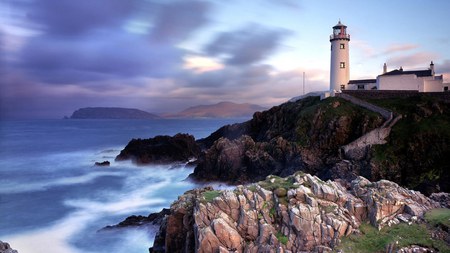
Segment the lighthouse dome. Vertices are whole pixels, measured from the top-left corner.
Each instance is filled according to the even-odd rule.
[[[339,29],[343,27],[343,28],[347,28],[348,27],[340,22],[342,21],[339,21],[338,24],[333,27],[333,29]]]

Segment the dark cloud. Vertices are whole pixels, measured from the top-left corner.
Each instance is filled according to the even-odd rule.
[[[437,74],[444,73],[450,73],[450,60],[446,60],[441,64],[435,64],[436,72]],[[446,77],[449,78],[450,78],[450,77]]]
[[[143,76],[159,78],[167,76],[177,71],[182,63],[183,51],[179,49],[176,44],[187,38],[197,29],[207,23],[208,4],[201,1],[178,1],[162,4],[149,1],[137,0],[126,1],[118,0],[98,0],[86,1],[60,0],[56,1],[48,0],[39,0],[32,3],[27,9],[32,10],[31,20],[44,28],[45,32],[27,40],[25,45],[18,55],[19,63],[17,67],[22,68],[25,72],[38,81],[54,83],[75,83],[116,78]],[[125,31],[125,25],[133,15],[134,22],[147,22],[151,28],[147,33],[134,33]],[[139,13],[133,10],[139,5]]]
[[[154,40],[161,42],[176,42],[185,39],[193,32],[208,22],[207,12],[210,8],[210,4],[202,1],[180,1],[167,4],[161,6],[158,14],[154,22],[154,28],[151,35]]]
[[[209,54],[217,56],[218,55],[225,55],[226,61],[228,64],[235,65],[244,65],[258,62],[264,59],[273,53],[279,45],[279,43],[289,32],[283,29],[271,29],[256,25],[250,25],[242,29],[236,31],[220,33],[210,44],[206,46],[205,51]]]
[[[93,0],[85,1],[63,0],[35,0],[29,4],[27,10],[28,16],[32,22],[40,24],[45,32],[49,34],[68,35],[77,35],[91,30],[96,28],[108,26],[119,26],[135,11],[138,6],[138,0]]]
[[[153,44],[144,36],[129,34],[106,33],[93,35],[77,40],[67,40],[63,38],[43,37],[38,37],[31,39],[22,51],[20,56],[21,62],[19,66],[39,80],[54,83],[73,83],[84,81],[107,79],[114,77],[127,77],[142,76],[163,77],[170,74],[177,69],[181,61],[182,51],[172,46],[164,44]]]

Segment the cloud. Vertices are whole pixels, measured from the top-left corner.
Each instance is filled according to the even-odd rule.
[[[223,32],[217,35],[213,41],[206,46],[205,51],[209,54],[215,56],[224,56],[227,64],[234,65],[243,65],[256,63],[266,58],[274,52],[283,38],[289,34],[288,30],[280,29],[271,29],[257,25],[250,25],[239,30],[228,32]]]
[[[402,66],[404,68],[414,68],[418,67],[423,68],[428,68],[430,63],[432,60],[437,58],[438,56],[437,55],[433,53],[423,52],[416,52],[418,53],[414,53],[405,55],[396,56],[392,57],[387,60],[388,67],[391,66],[395,68]]]
[[[254,86],[267,81],[270,79],[270,72],[274,69],[269,65],[250,65],[248,66],[228,66],[224,68],[217,70],[194,74],[192,73],[185,73],[186,75],[179,78],[187,80],[187,85],[191,87],[206,87],[215,88],[223,87],[227,88],[236,87],[244,88],[242,87]]]
[[[82,33],[88,32],[94,29],[109,26],[119,26],[135,11],[138,6],[138,0],[132,0],[127,1],[119,0],[94,0],[84,1],[62,0],[55,1],[53,0],[36,0],[29,3],[27,7],[28,15],[31,22],[40,24],[42,30],[47,34],[60,35],[78,35]]]
[[[177,42],[187,38],[190,34],[202,26],[208,23],[207,13],[210,8],[210,4],[203,1],[178,1],[167,4],[161,6],[158,14],[154,22],[154,28],[151,34],[152,39],[161,42]]]
[[[405,51],[407,51],[418,48],[419,46],[415,44],[393,44],[387,47],[382,53],[382,55],[390,54]]]
[[[21,62],[18,67],[22,68],[40,81],[56,83],[73,83],[92,80],[109,79],[115,77],[128,77],[141,76],[164,77],[176,70],[182,62],[182,51],[169,44],[152,44],[145,36],[133,34],[106,32],[69,40],[57,37],[41,36],[30,39],[21,52],[20,57]]]
[[[200,27],[208,22],[207,16],[209,7],[208,3],[200,1],[174,1],[163,4],[149,1],[137,0],[124,1],[120,0],[104,0],[82,1],[63,0],[59,1],[44,0],[32,2],[25,7],[32,11],[30,19],[42,28],[43,33],[28,38],[17,54],[18,63],[15,67],[21,68],[37,81],[53,83],[77,83],[95,80],[142,76],[163,78],[174,73],[182,66],[184,52],[177,47],[177,43],[187,38]],[[132,20],[145,23],[149,27],[145,33],[136,33],[126,28]],[[136,13],[139,6],[141,13]]]

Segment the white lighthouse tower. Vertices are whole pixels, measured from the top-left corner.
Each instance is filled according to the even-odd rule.
[[[347,26],[346,26],[339,21],[338,24],[333,27],[333,33],[330,37],[331,47],[331,55],[330,78],[330,91],[340,91],[346,89],[349,81],[350,76],[349,51],[349,46],[350,36],[346,30]]]

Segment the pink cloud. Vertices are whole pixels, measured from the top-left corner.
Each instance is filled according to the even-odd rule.
[[[406,55],[403,55],[392,57],[387,60],[388,68],[398,68],[401,66],[404,68],[425,68],[429,67],[430,62],[438,58],[438,55],[434,53],[424,52],[419,52],[417,53],[410,54]]]

